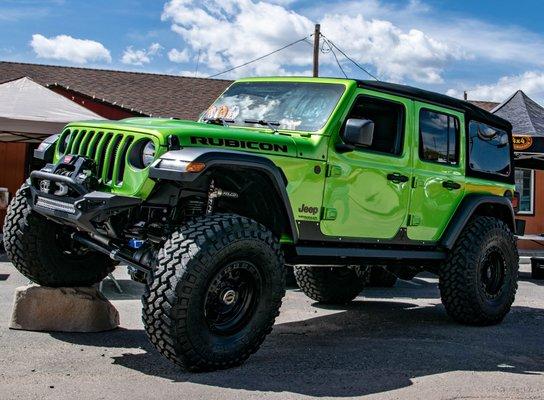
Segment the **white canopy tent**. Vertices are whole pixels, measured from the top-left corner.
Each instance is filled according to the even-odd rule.
[[[104,118],[55,92],[35,82],[27,77],[0,84],[0,142],[17,142],[34,143],[41,142],[45,137],[60,132],[68,122],[79,120],[89,120],[102,119]]]

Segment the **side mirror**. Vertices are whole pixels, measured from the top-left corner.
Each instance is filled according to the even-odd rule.
[[[346,144],[356,147],[368,147],[372,145],[373,140],[374,122],[370,120],[364,119],[348,119],[345,126],[342,138]]]

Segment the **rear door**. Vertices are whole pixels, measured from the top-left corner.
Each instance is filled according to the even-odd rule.
[[[415,113],[417,137],[416,142],[412,148],[413,172],[410,205],[408,220],[408,237],[413,240],[430,241],[438,240],[463,197],[465,188],[465,122],[463,113],[437,106],[415,102]]]

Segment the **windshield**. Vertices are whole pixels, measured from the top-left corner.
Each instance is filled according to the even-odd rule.
[[[345,89],[344,85],[338,84],[290,82],[241,82],[234,84],[227,89],[201,117],[202,121],[224,121],[230,124],[248,126],[266,126],[278,129],[314,132],[320,129],[324,126],[343,93]]]

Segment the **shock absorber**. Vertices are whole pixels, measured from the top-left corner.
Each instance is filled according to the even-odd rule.
[[[215,187],[215,183],[212,178],[210,185],[208,193],[208,197],[206,210],[206,214],[210,214],[214,212],[213,211],[216,199],[221,197],[225,197],[233,199],[237,199],[239,197],[238,193],[221,189]]]

